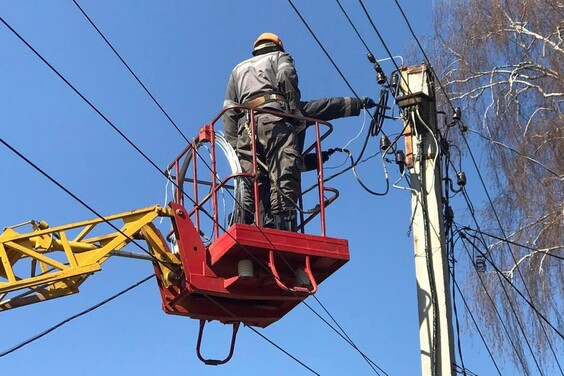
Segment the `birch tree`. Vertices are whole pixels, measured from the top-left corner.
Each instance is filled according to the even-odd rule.
[[[487,198],[480,200],[481,210],[479,214],[481,231],[496,237],[476,234],[474,241],[484,250],[486,270],[478,275],[471,265],[464,273],[466,292],[473,292],[473,312],[497,356],[506,355],[526,374],[547,374],[564,369],[564,322],[562,318],[564,289],[564,2],[560,0],[440,0],[435,3],[435,35],[433,39],[433,63],[452,105],[462,108],[464,136],[475,148],[474,152],[487,162],[481,164],[495,210],[491,209]],[[452,112],[443,97],[444,111]],[[464,150],[464,139],[458,138],[460,148]]]

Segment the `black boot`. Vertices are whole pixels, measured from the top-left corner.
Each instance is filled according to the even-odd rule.
[[[294,210],[286,211],[278,213],[272,213],[275,228],[280,230],[296,232],[297,230],[297,222],[296,213]]]

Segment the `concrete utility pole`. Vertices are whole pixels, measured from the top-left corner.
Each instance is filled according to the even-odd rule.
[[[399,106],[403,109],[406,116],[404,133],[406,150],[405,154],[406,165],[409,169],[412,192],[413,228],[420,330],[420,339],[422,370],[422,375],[427,376],[454,375],[455,364],[448,262],[446,252],[442,210],[442,193],[438,130],[434,86],[430,68],[427,64],[400,69],[400,88],[403,94],[397,100]]]

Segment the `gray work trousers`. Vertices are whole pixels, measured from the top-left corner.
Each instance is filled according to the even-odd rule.
[[[266,225],[265,217],[294,211],[300,190],[300,174],[302,167],[302,158],[298,150],[298,141],[296,129],[292,123],[285,119],[269,114],[258,114],[255,119],[256,153],[257,159],[263,162],[268,168],[268,172],[257,163],[258,174],[257,178],[259,189],[259,198],[262,203],[261,208],[261,218],[255,222],[261,225]],[[239,131],[237,145],[237,153],[243,172],[252,172],[253,167],[250,125]],[[254,188],[252,178],[244,179],[244,196],[243,200],[244,218],[244,223],[253,223],[255,210],[254,199]]]

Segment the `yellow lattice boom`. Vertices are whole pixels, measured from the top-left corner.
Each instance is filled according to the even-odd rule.
[[[91,275],[101,269],[101,264],[113,254],[118,253],[128,244],[136,240],[145,240],[147,247],[143,243],[141,248],[146,249],[155,265],[159,267],[164,275],[177,273],[182,264],[175,254],[171,253],[162,235],[152,222],[159,217],[170,217],[170,210],[156,205],[146,208],[51,228],[43,221],[32,221],[6,228],[0,237],[0,311],[72,294],[77,293],[81,284]],[[27,233],[19,233],[16,228],[31,226],[32,231]],[[114,232],[104,233],[101,224],[109,224]]]

